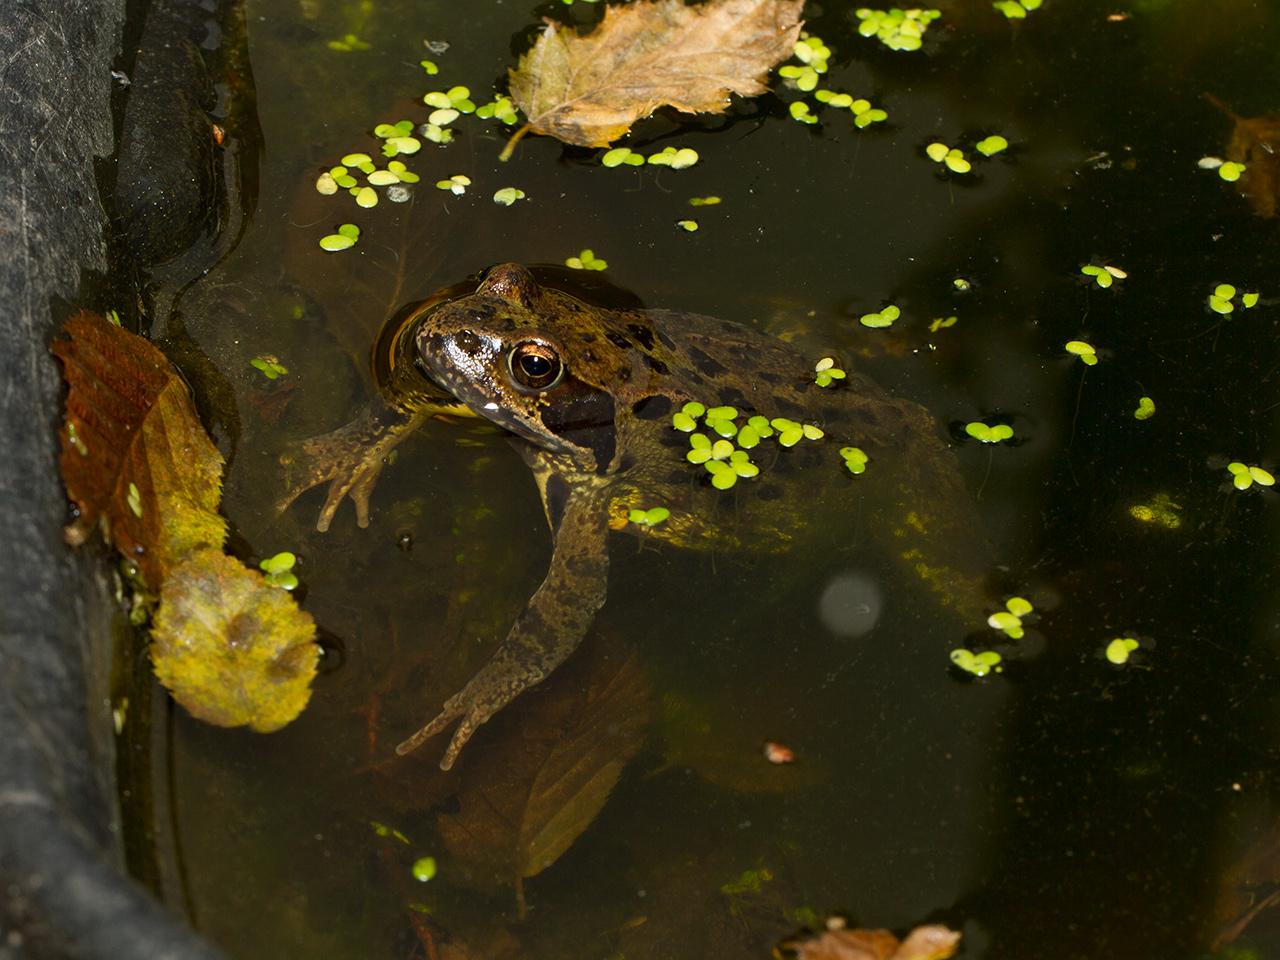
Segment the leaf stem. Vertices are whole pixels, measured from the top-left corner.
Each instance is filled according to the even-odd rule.
[[[505,147],[499,156],[500,161],[505,162],[509,159],[513,152],[518,141],[531,130],[531,125],[527,122],[515,132],[508,141]]]

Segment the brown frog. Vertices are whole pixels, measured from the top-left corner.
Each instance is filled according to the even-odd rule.
[[[448,770],[478,726],[561,664],[581,641],[606,598],[609,531],[622,529],[681,545],[785,551],[810,519],[815,496],[862,507],[880,538],[941,603],[977,617],[987,553],[953,455],[939,436],[934,418],[914,403],[891,397],[855,370],[831,389],[815,384],[814,359],[743,325],[676,311],[604,309],[538,283],[527,268],[508,263],[492,268],[471,294],[426,303],[402,326],[417,365],[447,394],[415,393],[394,425],[351,428],[310,449],[313,470],[290,492],[285,504],[310,485],[332,482],[318,527],[325,529],[344,494],[353,497],[362,526],[367,522],[368,497],[386,451],[430,415],[479,416],[508,432],[534,474],[554,542],[549,572],[487,664],[446,703],[435,718],[396,749],[403,755],[460,719],[440,766]],[[715,488],[709,469],[690,462],[691,443],[706,447],[724,434],[748,447],[740,431],[753,418],[769,436],[736,455],[743,478],[729,493]],[[854,444],[871,459],[863,476],[851,476],[837,450]],[[670,516],[653,525],[628,521],[657,506]],[[782,432],[807,424],[809,437],[784,448]],[[692,430],[678,415],[689,405],[702,421]],[[720,409],[717,424],[708,424],[697,406]],[[736,509],[724,510],[725,497],[737,499]]]

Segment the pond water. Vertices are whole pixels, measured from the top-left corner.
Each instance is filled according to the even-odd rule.
[[[818,127],[793,121],[785,87],[702,120],[662,114],[635,127],[632,148],[694,147],[701,160],[690,169],[601,167],[600,153],[529,136],[501,163],[506,127],[463,116],[453,143],[401,159],[421,176],[409,202],[366,209],[314,191],[315,176],[350,151],[377,152],[374,124],[427,118],[422,93],[465,83],[482,103],[534,37],[542,16],[589,25],[603,5],[411,0],[248,0],[250,47],[264,147],[255,213],[234,253],[178,300],[184,332],[211,362],[187,369],[230,464],[225,507],[246,560],[296,551],[302,601],[326,639],[325,665],[303,717],[269,737],[207,727],[174,709],[162,734],[181,906],[231,957],[765,958],[780,939],[832,913],[899,932],[929,920],[962,930],[964,957],[1195,957],[1229,930],[1232,956],[1280,956],[1280,914],[1240,920],[1280,882],[1275,493],[1232,488],[1227,461],[1274,467],[1280,383],[1277,226],[1199,159],[1224,155],[1233,123],[1204,93],[1249,118],[1278,108],[1280,7],[1248,0],[1052,0],[1015,23],[980,1],[944,3],[921,52],[896,52],[857,34],[852,4],[808,3],[808,25],[833,51],[824,85],[884,106],[890,120],[859,131],[848,112],[827,108]],[[603,280],[648,305],[709,314],[834,351],[891,392],[926,406],[949,436],[993,553],[986,613],[1017,594],[1035,605],[1020,642],[947,613],[871,546],[857,517],[797,556],[686,551],[614,537],[610,597],[579,657],[486,726],[447,775],[436,768],[441,743],[400,759],[393,750],[484,662],[545,572],[551,541],[530,473],[499,433],[433,421],[402,445],[376,487],[368,529],[345,502],[327,533],[315,531],[319,491],[276,514],[288,444],[348,423],[377,392],[368,356],[395,311],[502,261],[558,264],[586,247],[608,261]],[[621,773],[606,802],[562,854],[526,880],[530,822],[551,817],[537,758],[582,749],[584,763]],[[879,595],[874,625],[833,631],[821,598],[851,584]],[[955,648],[1000,649],[1004,671],[978,680],[950,664]],[[1218,283],[1262,293],[1258,306],[1219,316],[1206,303]],[[967,150],[974,171],[950,175],[924,155],[934,140]],[[978,419],[1012,425],[1014,441],[990,446],[965,436],[962,425]],[[354,249],[327,255],[317,241],[345,221],[363,229]],[[1114,637],[1142,641],[1124,667],[1102,655]],[[1110,264],[1128,274],[1104,290],[1080,267]],[[886,330],[857,323],[890,302],[903,317]],[[773,767],[761,755],[766,740],[788,745],[797,762]],[[290,371],[269,383],[249,362],[269,353]],[[994,132],[1013,146],[986,161],[971,146]],[[1093,344],[1101,360],[1091,367],[1063,349],[1073,339]],[[456,173],[472,179],[462,197],[433,187]],[[507,209],[490,198],[508,185],[528,195]],[[1152,419],[1133,417],[1141,396],[1156,402]],[[423,857],[437,864],[428,882],[412,875]],[[622,693],[583,702],[611,680]],[[333,49],[349,33],[368,49]]]

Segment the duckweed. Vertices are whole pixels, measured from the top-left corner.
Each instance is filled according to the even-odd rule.
[[[518,112],[510,97],[496,94],[494,100],[476,108],[475,115],[480,119],[496,119],[508,126],[513,125],[518,121]]]
[[[1073,340],[1068,342],[1063,346],[1067,353],[1078,357],[1085,364],[1090,366],[1098,364],[1098,359],[1095,348],[1087,342],[1079,340]]]
[[[1153,399],[1148,396],[1143,396],[1139,398],[1138,405],[1133,414],[1135,419],[1142,420],[1150,419],[1155,413],[1155,405]]]
[[[706,435],[699,433],[695,433],[690,436],[690,450],[686,452],[686,460],[695,465],[705,463],[712,458],[712,443]]]
[[[964,648],[957,648],[950,652],[950,659],[953,664],[966,672],[978,677],[983,677],[992,671],[1001,672],[1002,657],[999,653],[990,650],[978,652],[974,652]]]
[[[1014,435],[1014,430],[1009,424],[1003,424],[989,425],[981,421],[974,421],[966,424],[964,428],[966,434],[982,443],[999,443],[1011,439]]]
[[[321,238],[319,242],[320,247],[329,252],[336,252],[350,248],[357,242],[361,231],[358,226],[346,222],[338,227],[337,232]]]
[[[593,250],[589,248],[581,250],[579,255],[566,258],[565,265],[573,269],[581,269],[602,271],[606,269],[608,265],[606,261],[595,257]]]
[[[1008,19],[1024,19],[1029,12],[1039,9],[1042,4],[1042,0],[997,0],[992,5],[994,9],[1003,14]]]
[[[818,118],[812,113],[808,104],[802,100],[792,101],[788,108],[790,116],[798,122],[812,125],[818,123]]]
[[[890,304],[877,313],[870,313],[863,315],[859,318],[859,324],[869,328],[883,328],[891,326],[901,315],[900,307]]]
[[[676,226],[684,231],[692,233],[699,230],[699,225],[696,220],[688,219],[684,219],[676,221]]]
[[[954,326],[957,322],[957,316],[953,315],[943,318],[936,318],[931,321],[929,328],[930,333],[935,332],[940,330]]]
[[[250,361],[250,365],[261,372],[269,380],[275,380],[288,373],[288,368],[279,362],[277,357],[270,355],[262,355],[254,358]]]
[[[854,475],[859,475],[865,472],[869,459],[868,455],[858,447],[845,447],[838,450],[847,470]]]
[[[355,200],[357,204],[363,208],[371,208],[377,205],[378,200],[378,196],[375,190],[371,186],[366,186],[355,191]]]
[[[495,203],[506,206],[511,206],[520,199],[524,199],[526,195],[524,191],[515,187],[506,187],[500,189],[495,192],[492,199]]]
[[[437,872],[437,863],[434,857],[423,857],[416,860],[412,865],[411,872],[414,878],[420,882],[428,882],[436,876]]]
[[[465,194],[467,187],[473,182],[466,175],[460,174],[454,174],[450,178],[437,181],[435,185],[438,189],[447,191],[459,196]]]
[[[944,165],[953,172],[961,174],[970,172],[972,168],[970,163],[965,157],[963,151],[940,142],[932,142],[926,146],[925,151],[927,156],[933,161]]]
[[[1033,611],[1033,605],[1023,597],[1015,596],[1006,601],[1005,610],[996,612],[989,616],[988,623],[992,628],[1003,632],[1012,639],[1019,639],[1024,636],[1024,631],[1022,619]]]
[[[691,148],[679,148],[668,146],[663,151],[650,155],[647,159],[647,164],[667,166],[673,169],[685,169],[696,164],[699,159],[699,154]]]
[[[1208,305],[1211,310],[1221,315],[1227,315],[1233,312],[1235,308],[1234,299],[1238,291],[1236,287],[1225,282],[1217,285],[1208,298]],[[1260,294],[1256,292],[1242,294],[1240,301],[1242,307],[1246,309],[1252,308],[1259,302]]]
[[[335,195],[340,188],[334,177],[330,172],[327,171],[320,174],[315,183],[315,188],[321,195]]]
[[[459,111],[453,108],[439,108],[434,110],[429,114],[427,122],[428,126],[443,127],[447,126],[455,120],[461,115]]]
[[[464,86],[455,86],[446,91],[431,91],[424,95],[423,102],[427,105],[435,108],[456,110],[460,113],[474,113],[477,107],[470,98],[470,90]]]
[[[601,158],[601,164],[609,169],[624,164],[635,166],[641,166],[645,164],[645,159],[642,154],[637,153],[626,147],[618,147],[607,151]]]
[[[860,129],[865,128],[873,123],[882,122],[888,119],[888,115],[886,111],[880,108],[873,107],[869,100],[863,99],[858,99],[853,101],[849,108],[854,115],[855,126]]]
[[[296,588],[299,582],[293,571],[298,558],[291,552],[283,551],[259,562],[259,567],[263,572],[265,581],[271,585],[290,591]]]
[[[1269,472],[1261,467],[1249,465],[1237,461],[1227,464],[1227,470],[1232,476],[1233,486],[1238,490],[1245,491],[1255,484],[1265,487],[1272,487],[1275,483],[1275,477]]]
[[[824,357],[815,364],[815,383],[820,387],[830,387],[838,381],[845,379],[847,375],[845,371],[835,366],[835,359],[831,357]]]
[[[428,59],[420,60],[420,65],[427,75],[436,75],[439,71],[439,66],[433,61]]]
[[[1092,277],[1100,288],[1107,289],[1113,285],[1114,280],[1127,278],[1127,272],[1120,268],[1112,265],[1105,265],[1085,264],[1080,269],[1081,274]]]
[[[1130,637],[1112,639],[1106,647],[1104,653],[1107,660],[1116,665],[1123,665],[1129,660],[1130,656],[1140,645],[1137,639]]]
[[[127,489],[127,496],[126,501],[131,511],[137,518],[141,518],[143,514],[143,510],[139,488],[133,482],[129,482]]]
[[[1182,509],[1182,505],[1176,502],[1166,493],[1161,492],[1156,494],[1149,503],[1140,503],[1132,505],[1129,509],[1129,515],[1139,522],[1161,526],[1167,529],[1176,529],[1180,528],[1182,521],[1179,514]]]
[[[629,510],[628,517],[629,522],[642,526],[650,527],[662,523],[670,517],[670,509],[659,506],[646,509],[640,509],[634,508]]]
[[[802,34],[801,39],[797,41],[793,50],[794,57],[799,60],[801,65],[787,64],[779,69],[779,75],[793,83],[800,91],[809,92],[815,90],[820,75],[827,72],[831,50],[815,35]]]
[[[981,140],[975,145],[975,149],[985,157],[991,157],[1007,149],[1009,145],[1007,139],[999,135],[991,135]]]
[[[921,49],[923,35],[930,24],[942,15],[938,9],[906,9],[894,8],[887,11],[861,8],[854,12],[859,21],[858,32],[864,37],[874,37],[891,50],[908,52]]]
[[[704,197],[693,197],[688,200],[689,205],[697,207],[702,206],[719,205],[722,201],[719,196],[706,196]]]
[[[1216,170],[1219,177],[1223,180],[1229,182],[1236,182],[1247,169],[1246,164],[1233,161],[1225,161],[1221,158],[1213,156],[1205,156],[1198,161],[1198,166],[1203,169]]]

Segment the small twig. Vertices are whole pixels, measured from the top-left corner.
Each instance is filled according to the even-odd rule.
[[[510,158],[519,140],[531,130],[531,124],[526,123],[517,130],[511,137],[502,151],[499,156],[499,161],[506,162]]]

